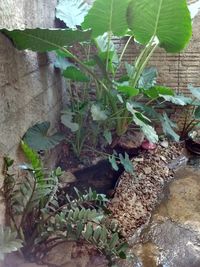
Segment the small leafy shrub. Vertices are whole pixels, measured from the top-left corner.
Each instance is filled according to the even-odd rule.
[[[73,199],[67,195],[62,200],[62,205],[59,205],[59,178],[62,173],[60,167],[48,174],[43,167],[38,155],[22,141],[22,148],[27,158],[29,163],[19,166],[23,171],[23,177],[20,177],[12,172],[12,168],[13,161],[5,157],[5,166],[4,170],[5,178],[4,186],[3,190],[6,203],[6,211],[10,226],[13,232],[9,229],[1,230],[0,237],[1,242],[0,247],[3,246],[2,254],[20,249],[25,258],[41,262],[44,256],[56,245],[64,241],[76,241],[87,242],[94,245],[100,251],[106,255],[111,261],[113,257],[118,257],[125,258],[127,246],[120,237],[119,230],[115,222],[109,219],[105,212],[106,208],[107,199],[104,195],[98,194],[90,189],[87,193],[82,193],[75,189],[76,197]]]

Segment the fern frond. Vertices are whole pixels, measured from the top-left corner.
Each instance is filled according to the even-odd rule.
[[[0,226],[0,260],[3,260],[5,254],[13,252],[18,250],[23,246],[22,244],[22,240],[18,239],[17,238],[17,233],[13,231],[8,227],[3,227],[1,224]]]
[[[38,153],[33,150],[25,143],[22,140],[21,142],[21,146],[25,156],[30,163],[32,168],[32,170],[35,174],[35,176],[38,182],[42,184],[44,184],[45,183],[43,169],[42,163],[40,159]]]

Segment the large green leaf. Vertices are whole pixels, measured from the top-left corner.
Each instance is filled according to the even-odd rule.
[[[67,58],[63,57],[62,57],[58,55],[54,63],[54,65],[56,68],[60,68],[58,69],[64,70],[71,66],[74,66],[74,64],[70,62]]]
[[[60,133],[57,133],[51,136],[48,136],[47,133],[50,127],[50,123],[48,122],[41,122],[43,123],[39,123],[28,129],[28,130],[24,136],[23,141],[27,144],[33,149],[36,151],[44,150],[48,150],[54,147],[59,144],[63,139],[64,141],[64,135]]]
[[[74,81],[85,82],[89,82],[89,78],[79,69],[75,66],[68,66],[63,72],[63,76],[66,78],[70,79]]]
[[[118,171],[119,169],[116,159],[115,155],[113,154],[108,157],[110,158],[108,158],[110,163],[112,167],[115,171]]]
[[[102,110],[100,106],[96,104],[93,104],[91,108],[91,112],[92,118],[94,121],[105,121],[108,117],[105,110]]]
[[[151,122],[148,118],[141,113],[134,109],[134,105],[131,103],[127,103],[126,106],[127,110],[133,115],[133,121],[136,125],[140,126],[140,127],[144,134],[147,139],[153,143],[157,143],[158,141],[158,136],[154,128],[150,125],[149,125]]]
[[[35,29],[17,30],[9,31],[4,29],[0,31],[11,39],[19,50],[29,49],[29,50],[41,52],[50,51],[56,50],[64,46],[69,46],[77,42],[81,42],[90,39],[91,33],[90,31],[84,31],[76,30],[76,31],[65,29],[64,30],[58,29]]]
[[[170,120],[166,113],[164,113],[161,117],[160,115],[160,119],[163,129],[163,130],[166,135],[171,137],[174,141],[178,142],[180,138],[178,134],[174,131],[174,129],[178,129],[177,124]]]
[[[61,20],[70,28],[75,28],[78,26],[80,26],[88,12],[91,7],[92,6],[85,1],[83,0],[59,0],[58,4],[56,8],[56,17]]]
[[[189,85],[188,88],[194,97],[198,99],[199,101],[200,99],[200,87],[194,87],[191,85]]]
[[[133,164],[130,159],[128,154],[125,152],[125,156],[124,156],[121,154],[119,154],[120,161],[121,163],[124,167],[125,171],[131,173],[132,175],[134,171]]]
[[[122,93],[123,93],[129,97],[133,97],[138,95],[139,93],[139,89],[134,88],[130,86],[125,84],[120,84],[117,86],[117,90],[121,92]]]
[[[168,87],[162,86],[155,86],[146,90],[144,90],[144,94],[153,99],[154,99],[165,96],[174,96],[174,92],[173,89],[172,89]]]
[[[113,73],[119,63],[119,60],[118,55],[114,44],[111,39],[110,41],[109,38],[108,33],[106,33],[103,35],[98,37],[94,40],[96,45],[98,49],[98,53],[99,57],[103,63],[106,66],[107,57],[109,62],[108,66],[110,71]],[[105,68],[107,67],[103,67]]]
[[[19,240],[17,237],[17,233],[12,231],[11,228],[7,227],[2,227],[4,226],[0,225],[0,261],[4,259],[4,255],[8,253],[10,253],[18,250],[23,247],[22,242],[22,240]]]
[[[79,130],[79,124],[78,124],[75,122],[73,122],[73,117],[74,113],[67,111],[62,111],[61,120],[62,124],[63,124],[73,132],[75,132]]]
[[[127,20],[127,10],[130,0],[96,0],[93,5],[88,14],[85,18],[84,22],[82,23],[82,27],[85,29],[92,29],[92,35],[94,38],[98,36],[102,35],[106,32],[111,32],[116,36],[122,36],[126,33],[128,29]]]
[[[149,68],[145,68],[138,82],[138,88],[143,88],[148,89],[155,85],[156,83],[157,73],[157,69],[155,67],[151,67]]]
[[[191,37],[192,33],[192,24],[190,14],[187,5],[186,0],[132,0],[129,6],[128,11],[128,22],[131,29],[137,41],[144,45],[146,45],[153,37],[157,37],[161,46],[168,52],[178,52],[185,48]]]
[[[184,106],[190,104],[191,104],[192,100],[191,98],[180,95],[173,95],[175,96],[166,95],[162,94],[164,95],[159,95],[166,100],[166,101],[171,102],[174,104]]]
[[[199,107],[197,108],[196,109],[194,115],[195,115],[195,119],[200,120],[200,107]]]

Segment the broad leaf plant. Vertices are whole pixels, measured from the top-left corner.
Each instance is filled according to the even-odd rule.
[[[157,84],[156,80],[157,72],[154,68],[147,65],[156,49],[160,47],[169,53],[177,53],[183,50],[189,42],[192,34],[192,21],[186,0],[175,1],[171,0],[97,0],[93,1],[73,0],[60,0],[56,10],[57,18],[63,21],[66,25],[66,29],[49,29],[1,30],[5,35],[11,39],[18,50],[27,49],[38,52],[54,51],[57,55],[57,60],[55,65],[61,69],[63,75],[68,81],[71,105],[64,110],[61,119],[63,124],[70,129],[76,135],[73,143],[79,156],[85,141],[89,136],[93,143],[107,135],[111,140],[116,139],[126,133],[130,125],[138,126],[149,141],[155,143],[159,140],[154,127],[157,123],[162,125],[164,132],[175,140],[180,139],[174,130],[175,123],[171,122],[165,110],[165,103],[171,102],[180,105],[188,105],[188,99],[181,98],[170,88]],[[143,48],[134,62],[123,62],[124,55],[130,43],[134,41]],[[122,38],[126,41],[121,52],[116,49],[113,37]],[[164,111],[158,113],[157,109]]]

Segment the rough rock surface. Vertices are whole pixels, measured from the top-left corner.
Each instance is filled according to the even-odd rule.
[[[139,266],[135,263],[130,266],[133,267],[151,267],[165,266],[170,267],[200,267],[200,216],[199,212],[200,200],[200,170],[198,165],[198,169],[188,167],[180,169],[176,174],[176,179],[172,181],[169,186],[164,199],[154,213],[148,227],[141,236],[141,243],[134,246],[133,250],[132,250],[137,257],[139,262]],[[130,265],[126,265],[123,267],[127,267]]]

